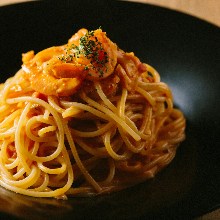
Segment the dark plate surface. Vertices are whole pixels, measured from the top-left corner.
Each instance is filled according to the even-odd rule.
[[[179,219],[200,216],[220,206],[220,177],[219,173],[220,167],[220,104],[219,100],[220,90],[220,29],[210,24],[190,16],[165,9],[148,5],[134,3],[99,0],[94,1],[84,0],[65,1],[44,1],[5,6],[0,8],[0,70],[1,82],[3,82],[20,68],[21,62],[21,53],[32,49],[36,52],[47,47],[64,43],[74,33],[80,28],[97,29],[100,25],[110,38],[126,51],[134,51],[141,60],[150,64],[158,70],[163,81],[169,84],[173,91],[175,103],[184,113],[187,119],[186,141],[181,145],[173,162],[153,179],[126,190],[108,195],[90,198],[72,198],[67,201],[61,201],[53,199],[38,199],[15,194],[0,187],[0,219],[16,218],[37,219],[63,219],[67,218],[76,219],[82,218],[93,219],[110,219],[150,217],[166,219]]]

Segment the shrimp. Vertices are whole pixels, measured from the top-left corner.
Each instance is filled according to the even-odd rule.
[[[30,51],[23,55],[22,61],[23,61],[22,69],[29,77],[32,89],[45,95],[64,96],[69,96],[75,93],[82,85],[84,80],[87,79],[91,81],[96,80],[101,80],[107,77],[113,73],[117,62],[117,47],[106,35],[100,28],[94,31],[88,31],[85,29],[81,29],[71,37],[66,45],[54,46],[41,51],[35,55],[33,51]]]
[[[81,29],[76,33],[68,40],[68,44],[70,45],[74,44],[78,46],[79,46],[79,42],[81,37],[85,36],[88,32],[88,30],[84,28]]]
[[[92,80],[102,79],[107,77],[113,73],[117,62],[117,45],[111,41],[101,29],[98,29],[94,31],[88,31],[85,29],[80,29],[76,34],[72,36],[68,43],[70,50],[69,54],[71,55],[72,52],[76,51],[77,55],[76,57],[76,62],[85,65],[86,69],[88,69],[88,74],[87,79]]]
[[[51,47],[42,51],[35,55],[31,60],[27,58],[31,57],[29,52],[23,55],[23,64],[22,68],[29,76],[29,81],[30,79],[32,89],[46,95],[65,96],[71,95],[72,93],[76,92],[86,75],[86,72],[82,66],[78,64],[68,63],[64,63],[58,59],[59,55],[64,53],[64,47]]]

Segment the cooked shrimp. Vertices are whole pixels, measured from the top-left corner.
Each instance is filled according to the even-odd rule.
[[[46,95],[67,96],[74,94],[80,87],[85,78],[89,80],[100,80],[107,77],[113,73],[117,62],[117,46],[107,38],[106,34],[100,29],[88,32],[86,29],[81,29],[74,35],[70,39],[66,45],[51,47],[41,51],[35,55],[33,51],[23,54],[23,65],[22,67],[25,72],[29,74],[32,88],[37,91]]]
[[[52,47],[44,50],[35,55],[32,59],[28,59],[31,53],[23,54],[23,70],[29,74],[29,78],[31,83],[31,87],[35,90],[46,95],[65,96],[71,95],[73,93],[78,89],[85,77],[87,73],[82,66],[78,64],[68,63],[64,63],[58,59],[58,56],[64,52],[64,46],[58,47]]]
[[[85,67],[88,71],[87,79],[93,80],[105,78],[112,74],[116,65],[117,61],[117,45],[112,42],[100,28],[94,31],[89,31],[89,32],[85,29],[80,29],[76,34],[72,36],[68,43],[69,49],[68,54],[74,56],[75,56],[76,62],[80,64],[85,65]],[[68,55],[66,58],[68,59]]]
[[[88,30],[84,28],[81,29],[76,33],[68,40],[68,44],[70,45],[74,44],[78,46],[79,46],[79,42],[81,37],[85,36],[88,32]]]

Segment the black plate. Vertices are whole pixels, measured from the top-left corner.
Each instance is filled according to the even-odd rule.
[[[175,103],[185,114],[187,120],[186,141],[182,143],[173,162],[153,179],[129,189],[109,195],[91,198],[73,198],[66,201],[58,201],[54,199],[38,199],[15,194],[0,187],[0,217],[43,219],[54,218],[69,218],[76,219],[84,217],[98,219],[103,218],[116,219],[121,218],[160,217],[170,219],[190,218],[202,215],[220,206],[220,181],[219,177],[220,163],[220,107],[219,103],[220,87],[220,28],[190,16],[154,6],[125,2],[107,1],[103,0],[97,1],[83,0],[63,1],[48,1],[32,2],[2,7],[0,9],[1,46],[0,55],[0,70],[2,82],[18,70],[21,64],[21,53],[33,49],[37,52],[44,48],[65,43],[68,38],[80,28],[96,29],[100,26],[107,32],[109,37],[123,49],[127,51],[134,51],[141,60],[154,66],[159,72],[163,81],[167,82],[173,90]]]

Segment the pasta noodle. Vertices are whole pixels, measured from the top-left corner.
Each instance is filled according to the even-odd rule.
[[[178,145],[185,139],[185,118],[181,111],[173,107],[173,100],[170,88],[164,83],[160,81],[160,76],[154,68],[147,64],[142,63],[133,53],[127,53],[118,48],[106,35],[101,29],[90,31],[81,29],[69,39],[67,44],[48,48],[35,54],[32,50],[22,55],[23,64],[21,69],[4,83],[0,85],[0,185],[9,190],[22,194],[35,197],[53,197],[65,199],[69,196],[88,196],[120,190],[144,181],[155,176],[155,174],[171,162],[175,155]]]

